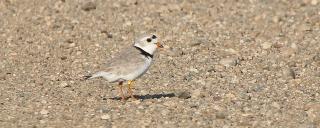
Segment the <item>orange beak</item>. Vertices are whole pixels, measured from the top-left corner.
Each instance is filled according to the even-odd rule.
[[[164,45],[160,44],[160,42],[157,42],[157,47],[159,48],[163,48],[163,46]]]

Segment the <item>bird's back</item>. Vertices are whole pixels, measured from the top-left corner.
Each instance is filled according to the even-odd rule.
[[[112,78],[111,82],[116,80],[117,79],[124,79],[126,80],[131,79],[135,79],[135,77],[138,77],[142,75],[149,67],[151,63],[151,59],[153,58],[148,58],[142,55],[140,51],[134,47],[132,46],[127,48],[126,48],[122,51],[115,55],[114,54],[115,57],[107,61],[105,65],[101,68],[104,68],[101,70],[110,73]]]

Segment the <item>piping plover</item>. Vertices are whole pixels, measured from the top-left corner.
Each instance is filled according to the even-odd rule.
[[[108,61],[107,62],[103,67],[102,65],[102,71],[100,71],[92,75],[85,76],[85,79],[90,79],[94,78],[101,77],[105,79],[111,83],[116,82],[118,82],[118,84],[122,100],[126,100],[125,99],[123,92],[122,86],[124,82],[127,82],[128,86],[128,93],[130,94],[131,98],[135,99],[133,95],[132,88],[134,80],[138,78],[144,74],[148,69],[150,66],[152,62],[153,56],[157,48],[161,48],[163,47],[157,40],[157,36],[155,35],[149,34],[151,35],[144,35],[140,37],[135,40],[133,46],[127,47],[129,48],[124,49],[113,58]]]

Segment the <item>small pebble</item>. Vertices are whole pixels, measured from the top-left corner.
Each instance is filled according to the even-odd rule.
[[[224,58],[220,60],[219,63],[224,66],[227,67],[233,66],[237,65],[237,61],[239,61],[235,58]]]
[[[101,118],[102,120],[106,120],[111,118],[110,115],[106,114],[104,115],[102,115]]]
[[[62,60],[66,60],[68,58],[66,56],[62,56],[60,59]]]
[[[292,48],[282,48],[281,51],[281,55],[285,57],[288,57],[296,55],[295,54],[295,52],[296,50]]]
[[[195,89],[197,90],[193,90],[191,94],[191,97],[194,98],[200,98],[204,95],[201,94],[201,89]]]
[[[82,7],[81,6],[82,10],[86,11],[90,11],[96,9],[96,4],[93,2],[87,2],[89,3],[85,3]]]
[[[62,87],[70,87],[70,86],[66,81],[62,81],[59,86]]]
[[[191,96],[190,92],[182,91],[184,92],[179,92],[176,94],[178,98],[184,99],[188,99],[192,97]]]
[[[289,68],[287,68],[283,70],[283,77],[286,79],[295,79],[296,77],[296,75],[293,69]]]
[[[318,4],[318,0],[311,0],[311,5],[317,5]]]
[[[138,100],[133,100],[132,102],[138,105],[139,104],[141,103],[141,100],[137,99]]]
[[[231,54],[238,54],[239,52],[231,48],[223,50]]]
[[[75,47],[77,45],[75,43],[71,43],[70,42],[69,47]]]
[[[47,102],[48,101],[44,100],[39,101],[43,104],[47,104]]]
[[[167,101],[162,104],[168,107],[175,107],[176,106],[176,102],[172,101]]]
[[[41,115],[46,115],[50,112],[48,110],[42,109],[40,112]]]
[[[0,75],[0,80],[6,80],[6,79],[5,75]]]
[[[307,114],[307,117],[310,119],[308,120],[315,121],[320,121],[319,118],[320,120],[320,104],[318,103],[310,103],[308,104],[304,107]]]
[[[275,102],[274,102],[270,105],[273,107],[277,109],[280,109],[281,107],[279,103]]]
[[[222,112],[218,112],[217,114],[216,112],[216,118],[219,119],[225,119],[226,118],[226,114]]]
[[[138,106],[138,109],[144,109],[144,107],[145,106],[142,105]]]
[[[268,49],[272,47],[272,43],[268,42],[265,42],[261,44],[262,49]]]
[[[198,69],[192,67],[188,69],[190,70],[189,71],[197,73],[199,73]]]
[[[201,42],[193,42],[195,43],[191,43],[190,46],[192,47],[197,46],[201,44]]]

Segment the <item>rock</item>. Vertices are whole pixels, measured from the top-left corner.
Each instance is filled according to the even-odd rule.
[[[128,26],[132,26],[133,23],[129,21],[128,21],[122,25],[126,27]],[[122,39],[126,40],[127,37],[122,37]]]
[[[41,100],[40,103],[45,104],[47,104],[47,101],[45,100]]]
[[[317,5],[318,4],[318,0],[311,0],[311,5]]]
[[[105,108],[104,108],[97,109],[98,112],[103,113],[107,113],[111,110],[109,110]],[[81,104],[79,104],[79,106],[84,106]]]
[[[96,4],[93,2],[87,2],[89,3],[86,3],[80,8],[85,11],[90,11],[96,9]]]
[[[44,109],[43,108],[40,112],[41,115],[45,115],[49,114],[49,111]]]
[[[275,102],[274,102],[270,105],[273,107],[277,109],[280,109],[281,107],[279,103]]]
[[[195,89],[197,90],[193,90],[191,94],[191,97],[194,98],[200,98],[205,96],[201,93],[201,89]]]
[[[252,87],[252,91],[256,92],[260,92],[267,87],[263,84],[256,84]]]
[[[177,94],[175,95],[179,98],[183,99],[187,99],[191,98],[191,96],[190,92],[184,91],[182,92],[175,93]]]
[[[230,83],[235,84],[239,83],[240,80],[239,79],[237,76],[234,76],[229,78]]]
[[[189,73],[189,74],[183,77],[183,79],[187,81],[191,81],[193,78],[192,74]]]
[[[1,75],[0,73],[0,80],[6,80],[6,76],[5,75]]]
[[[311,31],[312,30],[311,26],[310,26],[307,24],[300,24],[299,29],[301,31]]]
[[[192,47],[196,46],[201,45],[201,42],[194,42],[189,45]]]
[[[221,72],[225,70],[225,67],[222,65],[214,65],[214,68],[211,70],[214,70],[216,72]]]
[[[42,120],[40,120],[40,123],[43,124],[47,122],[48,121]]]
[[[68,58],[65,56],[60,57],[61,60],[66,60]]]
[[[237,99],[236,98],[236,96],[234,94],[230,93],[229,93],[225,95],[225,98],[233,100]]]
[[[274,16],[273,18],[272,16],[272,21],[275,23],[277,23],[282,19],[278,16]]]
[[[191,67],[189,69],[190,72],[199,73],[198,69]]]
[[[142,105],[138,106],[138,109],[144,109],[144,107],[145,106]]]
[[[198,83],[196,84],[205,85],[206,84],[205,80],[201,79],[194,82]]]
[[[227,49],[224,50],[224,51],[231,54],[239,54],[239,52],[231,48]]]
[[[320,104],[318,103],[309,103],[311,104],[307,104],[305,107],[305,111],[306,109],[307,116],[309,119],[310,120],[313,122],[318,122],[320,125]]]
[[[113,35],[111,33],[107,33],[107,38],[113,38]]]
[[[71,48],[76,46],[76,44],[74,43],[70,43],[69,46]]]
[[[216,112],[216,118],[219,119],[225,119],[226,118],[226,114],[222,112],[218,112],[217,114]]]
[[[107,30],[103,30],[100,32],[107,35],[107,38],[113,38],[113,34],[107,31]]]
[[[65,87],[70,87],[70,86],[66,81],[62,81],[59,86],[64,88]]]
[[[314,55],[312,59],[315,61],[320,61],[320,53],[319,53],[315,55]]]
[[[81,55],[83,53],[80,51],[78,51],[77,50],[76,55]]]
[[[265,42],[261,44],[262,49],[268,49],[272,47],[272,43],[268,42]]]
[[[283,77],[286,79],[295,79],[296,78],[296,74],[293,69],[289,68],[287,68],[283,70]]]
[[[282,48],[280,52],[282,53],[280,54],[284,57],[288,57],[296,55],[295,54],[295,52],[296,50],[292,48]]]
[[[176,102],[172,101],[167,101],[162,104],[164,105],[171,108],[174,107],[176,107]]]
[[[101,118],[103,120],[107,120],[111,118],[110,115],[106,114],[104,115],[102,115]]]
[[[294,50],[298,49],[298,45],[297,47],[296,43],[291,43],[290,47],[293,49],[296,49]]]
[[[219,63],[224,66],[227,67],[233,66],[237,65],[238,61],[238,59],[236,58],[224,58],[220,60]]]
[[[141,100],[137,99],[138,100],[131,99],[134,101],[131,101],[137,105],[141,103]]]
[[[218,96],[215,96],[211,98],[215,101],[219,101],[222,100],[222,97]]]
[[[169,115],[170,113],[170,111],[166,109],[165,109],[161,111],[161,114],[164,115]]]

